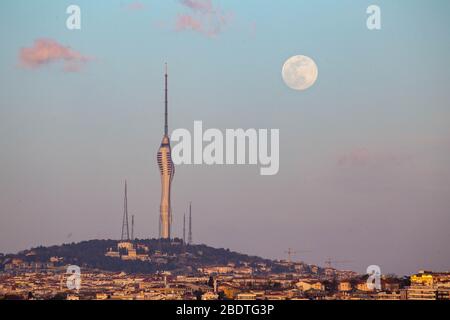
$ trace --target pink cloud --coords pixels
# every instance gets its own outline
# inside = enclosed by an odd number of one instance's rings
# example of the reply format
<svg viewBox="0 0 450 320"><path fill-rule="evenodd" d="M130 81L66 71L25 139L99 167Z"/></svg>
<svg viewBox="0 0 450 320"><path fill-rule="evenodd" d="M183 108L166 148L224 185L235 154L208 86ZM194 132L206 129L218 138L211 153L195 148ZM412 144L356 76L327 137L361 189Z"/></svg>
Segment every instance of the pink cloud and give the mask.
<svg viewBox="0 0 450 320"><path fill-rule="evenodd" d="M211 12L213 11L213 7L212 2L211 0L180 0L181 3L185 6L195 11L199 11L204 13Z"/></svg>
<svg viewBox="0 0 450 320"><path fill-rule="evenodd" d="M221 33L223 29L229 22L231 15L222 11L221 9L214 6L211 0L180 0L180 3L187 8L192 11L190 14L179 14L176 21L176 31L182 31L191 30L205 35L209 37L213 37Z"/></svg>
<svg viewBox="0 0 450 320"><path fill-rule="evenodd" d="M35 41L32 47L22 48L19 53L20 66L27 68L34 69L55 62L63 62L63 70L67 72L78 72L84 64L91 59L74 50L69 47L61 45L56 40L42 38Z"/></svg>
<svg viewBox="0 0 450 320"><path fill-rule="evenodd" d="M413 157L410 155L404 154L399 151L392 152L382 151L377 152L368 150L367 148L356 148L338 157L337 162L338 166L349 167L366 167L373 166L396 165L401 165L412 160Z"/></svg>
<svg viewBox="0 0 450 320"><path fill-rule="evenodd" d="M176 24L176 29L179 30L185 30L190 29L194 31L201 32L203 32L203 27L202 22L191 16L187 14L183 14L178 16Z"/></svg>
<svg viewBox="0 0 450 320"><path fill-rule="evenodd" d="M353 165L365 166L366 165L370 162L371 157L371 153L365 148L356 148L345 154L341 155L338 159L338 163L340 166Z"/></svg>
<svg viewBox="0 0 450 320"><path fill-rule="evenodd" d="M129 3L126 7L127 10L134 11L140 11L145 9L145 5L142 2L138 1L134 1L134 2Z"/></svg>

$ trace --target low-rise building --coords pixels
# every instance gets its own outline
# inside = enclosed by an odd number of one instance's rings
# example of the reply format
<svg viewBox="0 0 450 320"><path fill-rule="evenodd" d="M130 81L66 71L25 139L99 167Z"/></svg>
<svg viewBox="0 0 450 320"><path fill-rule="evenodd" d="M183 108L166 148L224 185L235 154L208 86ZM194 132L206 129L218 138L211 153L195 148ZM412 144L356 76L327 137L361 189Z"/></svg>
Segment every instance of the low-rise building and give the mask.
<svg viewBox="0 0 450 320"><path fill-rule="evenodd" d="M314 290L321 291L325 290L325 286L322 283L322 282L314 280L302 280L298 282L297 281L296 285L299 290L304 291Z"/></svg>
<svg viewBox="0 0 450 320"><path fill-rule="evenodd" d="M211 291L204 293L201 297L202 300L218 300L219 296L219 295Z"/></svg>
<svg viewBox="0 0 450 320"><path fill-rule="evenodd" d="M237 294L236 300L256 300L256 294L252 293L241 293Z"/></svg>
<svg viewBox="0 0 450 320"><path fill-rule="evenodd" d="M352 290L352 286L350 282L351 281L341 281L338 285L338 290L342 292L347 292Z"/></svg>

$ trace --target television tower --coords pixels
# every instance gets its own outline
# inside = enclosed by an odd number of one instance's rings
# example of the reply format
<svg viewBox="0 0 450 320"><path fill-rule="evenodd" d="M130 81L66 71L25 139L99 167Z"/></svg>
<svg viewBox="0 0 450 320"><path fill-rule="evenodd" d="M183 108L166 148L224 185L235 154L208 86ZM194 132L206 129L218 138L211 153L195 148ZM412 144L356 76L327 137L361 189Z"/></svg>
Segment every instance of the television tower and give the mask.
<svg viewBox="0 0 450 320"><path fill-rule="evenodd" d="M172 209L171 211L171 186L175 170L171 155L170 139L168 133L168 89L167 82L168 78L167 71L167 63L165 66L165 111L164 134L161 144L157 154L157 160L161 177L161 196L160 209L159 232L159 238L164 239L170 239L171 237Z"/></svg>
<svg viewBox="0 0 450 320"><path fill-rule="evenodd" d="M189 204L189 228L188 239L188 243L189 245L192 244L192 218L191 205L191 201Z"/></svg>
<svg viewBox="0 0 450 320"><path fill-rule="evenodd" d="M124 202L124 209L123 216L122 231L121 240L130 240L129 233L128 216L127 197L127 182L125 179L125 183Z"/></svg>

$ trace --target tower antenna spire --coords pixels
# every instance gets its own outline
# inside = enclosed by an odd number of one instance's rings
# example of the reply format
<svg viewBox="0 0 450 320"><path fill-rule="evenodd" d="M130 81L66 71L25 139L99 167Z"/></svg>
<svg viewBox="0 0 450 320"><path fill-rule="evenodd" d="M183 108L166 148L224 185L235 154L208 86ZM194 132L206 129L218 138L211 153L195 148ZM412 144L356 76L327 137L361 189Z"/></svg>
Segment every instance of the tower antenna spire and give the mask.
<svg viewBox="0 0 450 320"><path fill-rule="evenodd" d="M165 122L164 133L166 137L168 134L168 78L167 63L165 63Z"/></svg>
<svg viewBox="0 0 450 320"><path fill-rule="evenodd" d="M128 215L127 198L127 182L125 179L124 203L124 209L123 216L122 231L121 240L130 240L129 233Z"/></svg>

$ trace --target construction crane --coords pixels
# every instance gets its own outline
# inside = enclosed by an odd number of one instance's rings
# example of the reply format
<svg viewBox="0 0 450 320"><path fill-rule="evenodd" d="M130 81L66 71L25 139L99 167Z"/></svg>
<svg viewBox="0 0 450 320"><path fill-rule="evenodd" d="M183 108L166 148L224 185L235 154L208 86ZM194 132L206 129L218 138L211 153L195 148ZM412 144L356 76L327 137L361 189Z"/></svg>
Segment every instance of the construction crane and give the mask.
<svg viewBox="0 0 450 320"><path fill-rule="evenodd" d="M292 256L299 253L305 253L310 252L309 250L305 250L295 251L291 248L288 248L288 250L283 252L288 255L288 263L290 264L292 261Z"/></svg>
<svg viewBox="0 0 450 320"><path fill-rule="evenodd" d="M325 261L325 264L327 268L332 268L332 264L344 264L351 263L354 261L346 260L331 260L330 258Z"/></svg>

